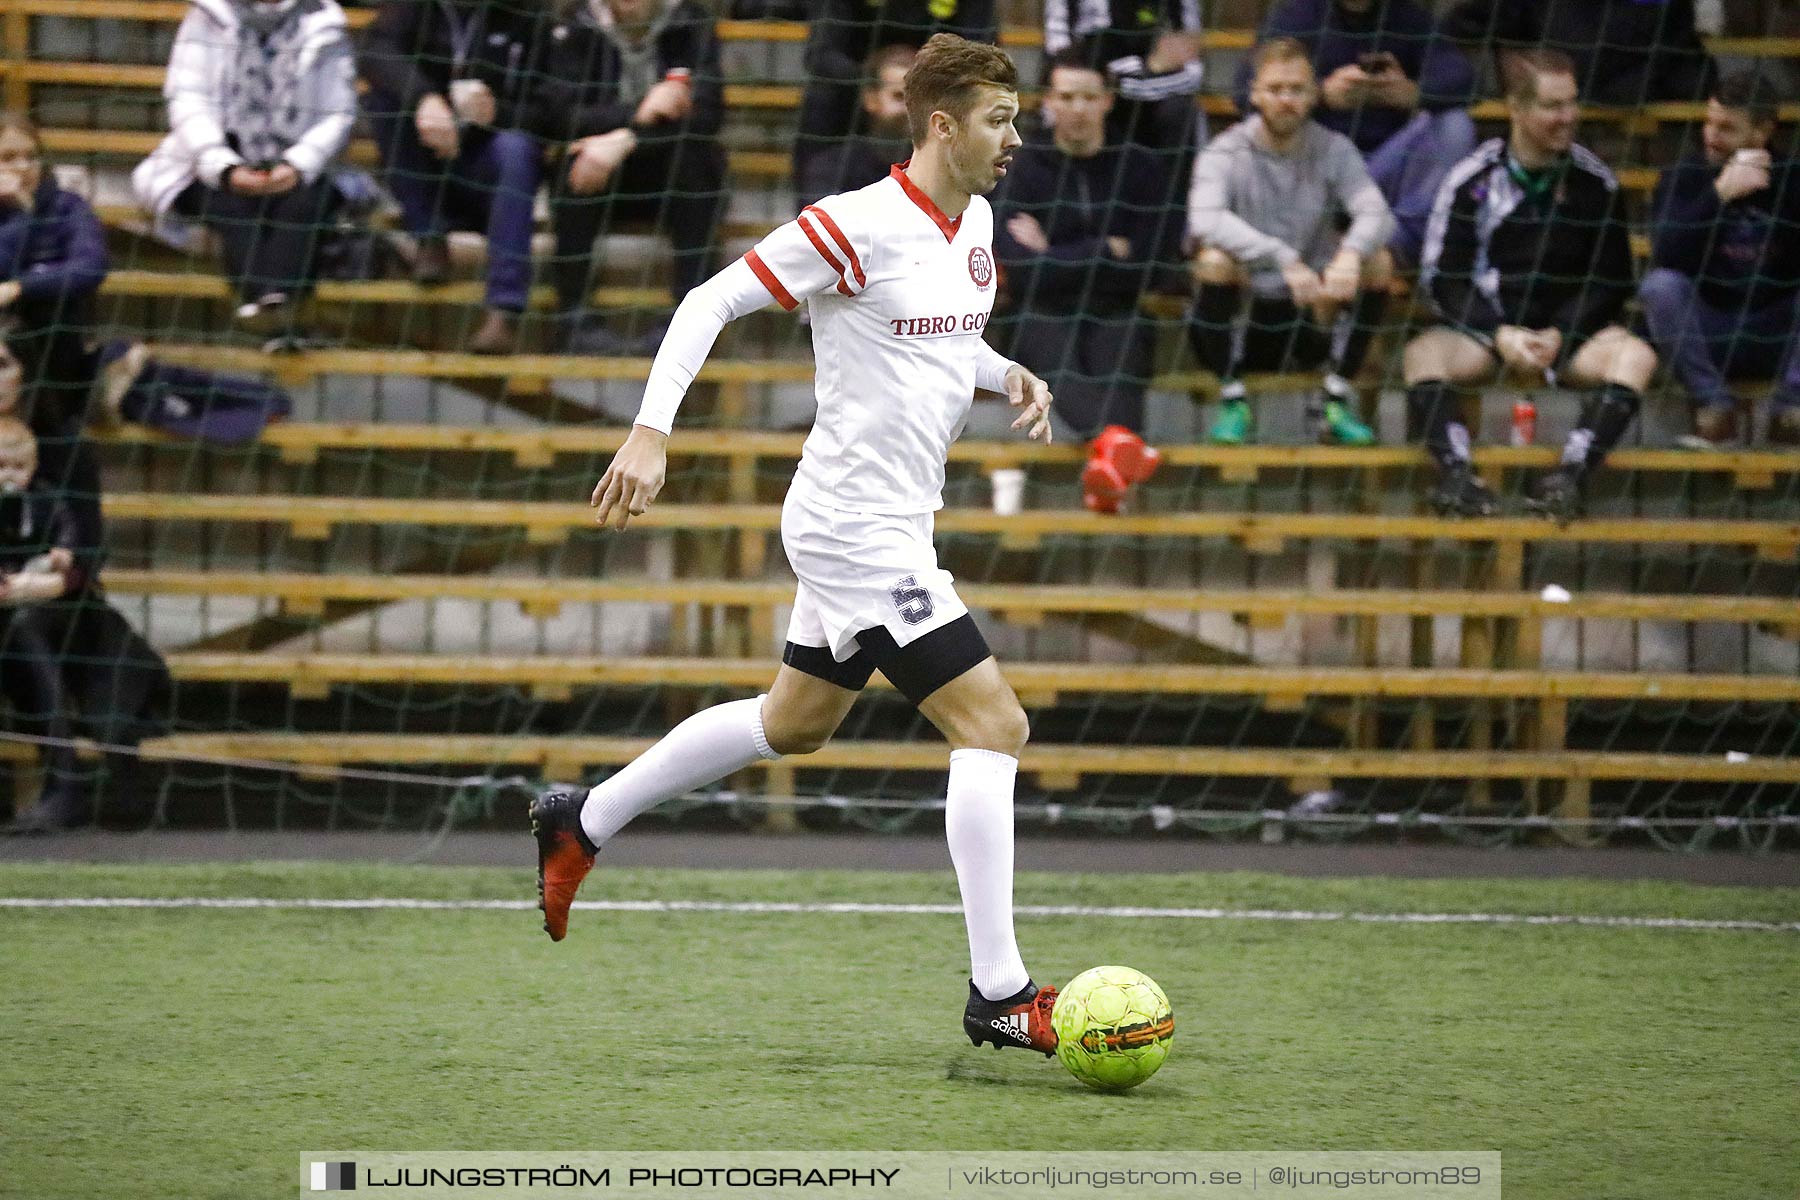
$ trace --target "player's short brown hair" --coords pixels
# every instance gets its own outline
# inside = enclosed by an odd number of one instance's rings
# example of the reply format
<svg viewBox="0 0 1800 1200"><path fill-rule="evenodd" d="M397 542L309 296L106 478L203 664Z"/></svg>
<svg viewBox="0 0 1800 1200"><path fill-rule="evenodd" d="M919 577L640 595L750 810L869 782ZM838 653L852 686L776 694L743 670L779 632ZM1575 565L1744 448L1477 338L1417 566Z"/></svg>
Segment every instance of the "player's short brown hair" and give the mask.
<svg viewBox="0 0 1800 1200"><path fill-rule="evenodd" d="M1277 37L1258 44L1252 56L1252 80L1266 66L1272 63L1299 61L1312 68L1311 57L1304 44L1292 37Z"/></svg>
<svg viewBox="0 0 1800 1200"><path fill-rule="evenodd" d="M1576 69L1573 59L1562 51L1549 48L1533 48L1512 54L1507 64L1506 94L1509 100L1522 103L1534 101L1538 98L1538 81L1540 76L1559 75L1576 78Z"/></svg>
<svg viewBox="0 0 1800 1200"><path fill-rule="evenodd" d="M931 113L942 110L960 122L968 117L976 101L979 87L986 85L1017 92L1018 84L1017 69L1010 57L994 45L970 41L954 34L940 33L933 35L919 51L907 73L904 84L910 135L915 146L924 144L928 138Z"/></svg>

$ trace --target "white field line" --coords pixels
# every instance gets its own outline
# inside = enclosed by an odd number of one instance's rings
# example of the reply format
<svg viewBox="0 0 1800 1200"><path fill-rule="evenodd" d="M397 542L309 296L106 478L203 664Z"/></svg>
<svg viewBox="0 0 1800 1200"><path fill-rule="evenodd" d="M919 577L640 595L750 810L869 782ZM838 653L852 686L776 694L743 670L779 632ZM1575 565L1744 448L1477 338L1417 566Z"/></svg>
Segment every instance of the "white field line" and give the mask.
<svg viewBox="0 0 1800 1200"><path fill-rule="evenodd" d="M1784 922L1563 914L1448 913L1397 912L1389 913L1318 910L1066 906L1021 905L1014 910L1018 916L1235 921L1326 922L1416 925L1570 926L1599 928L1800 933L1800 921ZM151 909L513 911L536 909L531 900L448 900L397 898L314 898L192 897L162 898L0 897L0 909ZM654 913L918 915L962 915L958 904L921 904L624 900L575 902L573 908L580 911Z"/></svg>

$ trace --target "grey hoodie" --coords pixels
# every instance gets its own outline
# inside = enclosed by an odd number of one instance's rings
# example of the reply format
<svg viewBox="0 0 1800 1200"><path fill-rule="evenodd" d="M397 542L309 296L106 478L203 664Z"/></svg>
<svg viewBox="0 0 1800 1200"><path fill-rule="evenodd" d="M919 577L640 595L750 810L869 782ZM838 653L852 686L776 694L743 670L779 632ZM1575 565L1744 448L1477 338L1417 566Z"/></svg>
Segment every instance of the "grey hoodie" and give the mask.
<svg viewBox="0 0 1800 1200"><path fill-rule="evenodd" d="M1278 154L1264 145L1261 115L1253 115L1212 140L1195 163L1189 197L1188 233L1192 239L1230 255L1249 271L1254 292L1264 297L1287 294L1280 272L1289 262L1300 261L1317 270L1327 265L1340 245L1335 218L1340 211L1349 214L1352 223L1340 243L1366 258L1387 244L1395 229L1391 212L1350 139L1309 120L1302 128L1290 153Z"/></svg>

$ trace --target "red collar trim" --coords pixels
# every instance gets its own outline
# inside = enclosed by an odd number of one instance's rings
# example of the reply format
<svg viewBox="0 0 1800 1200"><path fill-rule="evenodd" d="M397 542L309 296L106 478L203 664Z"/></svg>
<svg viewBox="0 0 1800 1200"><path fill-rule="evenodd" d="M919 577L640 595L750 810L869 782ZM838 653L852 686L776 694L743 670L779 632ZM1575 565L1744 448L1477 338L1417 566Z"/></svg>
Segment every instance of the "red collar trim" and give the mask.
<svg viewBox="0 0 1800 1200"><path fill-rule="evenodd" d="M945 236L947 241L953 241L960 227L961 215L954 219L947 217L934 201L907 176L904 169L910 163L910 159L905 162L891 166L891 177L897 181L907 196L929 217Z"/></svg>

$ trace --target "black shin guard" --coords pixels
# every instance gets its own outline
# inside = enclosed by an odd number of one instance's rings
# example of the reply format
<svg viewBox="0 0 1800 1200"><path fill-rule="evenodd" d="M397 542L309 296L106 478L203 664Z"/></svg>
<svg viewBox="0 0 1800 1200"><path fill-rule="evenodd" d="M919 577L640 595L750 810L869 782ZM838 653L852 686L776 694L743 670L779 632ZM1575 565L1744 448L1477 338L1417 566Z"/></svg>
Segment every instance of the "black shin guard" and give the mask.
<svg viewBox="0 0 1800 1200"><path fill-rule="evenodd" d="M1601 466L1607 455L1619 442L1640 410L1642 399L1640 392L1621 384L1609 383L1584 403L1579 424L1570 434L1562 453L1562 464L1583 474Z"/></svg>
<svg viewBox="0 0 1800 1200"><path fill-rule="evenodd" d="M1409 439L1422 440L1429 454L1441 470L1469 463L1470 433L1462 422L1455 389L1446 381L1430 380L1413 384L1407 391Z"/></svg>
<svg viewBox="0 0 1800 1200"><path fill-rule="evenodd" d="M1236 374L1235 348L1239 342L1233 331L1242 305L1242 288L1235 285L1205 284L1200 287L1189 329L1192 347L1200 364L1222 379L1234 378Z"/></svg>

